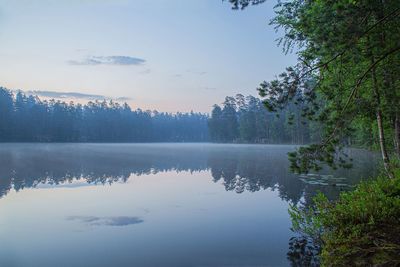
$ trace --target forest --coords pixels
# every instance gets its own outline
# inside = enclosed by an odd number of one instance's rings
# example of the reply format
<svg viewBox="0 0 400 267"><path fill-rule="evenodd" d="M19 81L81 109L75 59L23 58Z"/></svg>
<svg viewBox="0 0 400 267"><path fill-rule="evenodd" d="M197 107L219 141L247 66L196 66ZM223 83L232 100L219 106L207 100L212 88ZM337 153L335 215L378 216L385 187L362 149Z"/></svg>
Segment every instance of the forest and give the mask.
<svg viewBox="0 0 400 267"><path fill-rule="evenodd" d="M214 104L209 121L209 131L211 141L216 142L256 143L275 144L307 144L311 142L316 142L320 140L320 128L319 124L308 121L294 115L302 111L298 105L289 105L278 112L271 112L266 109L261 99L255 97L250 95L246 97L238 93L235 97L226 97L224 102L222 103L222 107Z"/></svg>
<svg viewBox="0 0 400 267"><path fill-rule="evenodd" d="M215 104L210 115L192 112L175 114L155 111L132 110L128 104L102 100L91 101L84 105L71 102L67 103L59 100L42 100L33 95L26 95L20 91L14 91L0 87L0 141L5 142L202 142L231 143L298 144L306 144L319 141L321 132L319 125L299 118L293 115L301 111L299 105L290 105L277 113L268 111L259 97L238 95L234 97L226 97L221 107Z"/></svg>
<svg viewBox="0 0 400 267"><path fill-rule="evenodd" d="M207 115L198 113L178 113L174 114L154 111L144 111L140 109L133 110L126 104L121 104L111 101L91 101L84 105L53 100L43 101L32 95L26 95L20 91L15 93L5 88L0 88L0 141L5 142L200 142L208 140Z"/></svg>

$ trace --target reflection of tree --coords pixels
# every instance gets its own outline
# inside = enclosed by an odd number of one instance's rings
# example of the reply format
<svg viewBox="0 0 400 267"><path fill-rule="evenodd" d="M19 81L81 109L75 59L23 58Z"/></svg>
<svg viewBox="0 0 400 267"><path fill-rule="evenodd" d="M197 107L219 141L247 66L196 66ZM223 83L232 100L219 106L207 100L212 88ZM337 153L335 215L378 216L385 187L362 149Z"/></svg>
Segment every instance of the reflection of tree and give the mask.
<svg viewBox="0 0 400 267"><path fill-rule="evenodd" d="M185 171L196 172L206 170L210 171L214 182L221 182L227 191L233 191L240 193L247 191L252 192L268 189L277 191L281 199L295 204L301 201L307 206L317 191L321 191L331 198L336 198L342 188L335 186L327 186L308 184L300 180L298 176L289 172L287 154L294 147L286 146L267 146L209 145L176 145L170 144L148 145L134 145L116 144L112 145L74 144L43 145L38 144L3 144L0 150L0 197L4 196L13 188L18 191L24 188L34 187L40 184L60 184L84 178L88 183L102 183L125 182L132 174L139 175L170 171ZM294 266L317 266L316 251L307 240L297 237L289 241L289 247L288 258ZM355 165L354 169L336 171L333 176L348 177L347 183L354 184L358 182L360 177L367 177L373 175L374 168L372 155L355 150L352 155L355 160Z"/></svg>
<svg viewBox="0 0 400 267"><path fill-rule="evenodd" d="M246 149L234 151L216 151L208 156L208 165L211 169L212 176L215 182L222 180L223 184L228 191L233 190L239 193L246 191L253 192L266 189L278 189L282 198L288 200L297 202L301 197L302 193L301 186L301 181L297 180L295 175L291 174L288 169L288 163L286 154L288 148L282 150L281 147L273 146L267 149L262 149L254 147L250 147ZM286 190L287 186L294 191Z"/></svg>
<svg viewBox="0 0 400 267"><path fill-rule="evenodd" d="M304 237L292 237L289 241L289 250L287 254L287 257L293 267L314 266L320 266L319 258L318 256L321 250L321 246L317 245L311 239Z"/></svg>
<svg viewBox="0 0 400 267"><path fill-rule="evenodd" d="M308 184L300 180L297 175L290 173L287 157L287 153L291 147L273 146L263 149L252 146L250 146L245 149L230 150L226 148L213 151L207 157L208 162L207 164L211 169L211 173L215 182L222 181L226 190L241 193L245 191L253 192L267 189L278 190L279 194L282 199L296 204L303 198L306 203L310 203L312 198L318 191L322 192L332 199L335 199L343 188L339 186L327 186L315 184ZM374 172L373 155L366 153L361 153L358 149L352 152L355 159L355 168L348 170L326 171L321 173L332 173L336 177L347 177L346 184L351 185L355 184L359 181L360 177L368 177Z"/></svg>
<svg viewBox="0 0 400 267"><path fill-rule="evenodd" d="M122 144L108 145L82 144L78 145L74 144L45 145L35 144L18 145L14 144L3 144L0 150L0 196L4 196L12 188L18 191L24 188L34 187L41 183L50 184L58 184L72 181L78 179L84 179L89 183L111 183L117 181L125 182L131 174L138 175L169 171L195 171L210 170L214 182L221 181L227 190L239 193L246 191L253 192L268 189L277 190L283 200L297 203L302 199L309 203L316 191L321 191L334 199L340 191L340 187L313 185L302 182L297 176L291 173L288 168L287 152L294 148L287 146L274 146L200 145L196 146L188 145L136 145L132 146ZM372 162L371 157L366 154L355 151L352 156L356 159L355 168L345 171L336 171L335 176L348 177L348 183L353 184L361 178L371 174L373 164L361 164L367 161Z"/></svg>
<svg viewBox="0 0 400 267"><path fill-rule="evenodd" d="M286 151L275 147L269 147L268 149L250 150L245 149L230 154L225 151L218 151L211 154L208 158L208 166L210 166L213 179L216 182L221 180L226 190L233 190L238 193L242 193L246 190L252 192L269 188L273 190L278 190L280 197L284 200L296 204L301 200L303 205L311 205L313 196L319 191L323 193L331 199L336 199L343 188L338 186L328 185L309 184L300 180L299 177L289 172ZM289 241L289 249L287 257L292 266L319 266L319 260L320 246L307 237L298 236L292 237ZM330 171L335 177L347 177L346 184L353 185L358 182L361 177L369 178L374 172L373 155L355 149L352 153L355 161L353 169L347 170L338 170L334 172ZM322 173L328 173L329 171L324 171Z"/></svg>
<svg viewBox="0 0 400 267"><path fill-rule="evenodd" d="M205 153L192 153L185 147L174 149L170 146L160 146L162 147L140 145L136 146L129 146L121 144L113 145L74 144L54 145L27 144L23 145L3 144L0 150L0 197L5 195L13 188L18 191L24 188L34 187L40 184L59 184L73 181L79 179L84 179L89 183L112 183L117 181L124 182L129 178L131 174L140 175L168 171L199 171L207 169Z"/></svg>

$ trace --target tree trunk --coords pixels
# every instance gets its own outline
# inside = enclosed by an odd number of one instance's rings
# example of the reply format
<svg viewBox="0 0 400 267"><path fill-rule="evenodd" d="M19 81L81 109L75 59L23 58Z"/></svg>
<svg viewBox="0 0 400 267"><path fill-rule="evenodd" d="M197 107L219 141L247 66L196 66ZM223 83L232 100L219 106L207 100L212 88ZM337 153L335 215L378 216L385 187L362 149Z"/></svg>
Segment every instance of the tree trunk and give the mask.
<svg viewBox="0 0 400 267"><path fill-rule="evenodd" d="M382 157L385 170L387 174L392 179L394 176L390 167L390 161L387 150L383 122L382 109L381 96L379 90L379 88L376 71L374 53L371 47L370 42L370 36L367 37L368 43L369 51L372 69L371 68L372 82L372 86L373 92L375 99L376 118L377 122L379 139L379 143ZM380 44L382 51L386 47L385 36L384 32L381 28L380 40ZM382 19L383 15L383 9L381 10L377 10L377 17ZM387 86L387 77L384 73L383 78L385 86ZM384 0L381 0L382 8L384 5ZM385 97L385 93L383 96Z"/></svg>
<svg viewBox="0 0 400 267"><path fill-rule="evenodd" d="M397 112L395 117L394 126L394 136L395 150L398 157L400 158L400 116L399 112Z"/></svg>
<svg viewBox="0 0 400 267"><path fill-rule="evenodd" d="M383 119L381 107L381 99L376 74L376 70L374 66L371 71L372 76L373 84L372 86L376 102L376 118L378 127L379 141L382 157L385 170L387 174L390 178L393 178L394 176L391 170L390 165L390 161L387 150L386 145L385 135L383 125ZM372 52L371 55L371 63L374 64L374 58Z"/></svg>
<svg viewBox="0 0 400 267"><path fill-rule="evenodd" d="M384 166L385 170L388 174L390 178L393 178L393 174L391 173L390 166L390 160L387 151L386 146L386 142L384 133L383 124L382 114L380 108L378 108L376 112L376 117L378 126L379 140L380 147L383 161Z"/></svg>

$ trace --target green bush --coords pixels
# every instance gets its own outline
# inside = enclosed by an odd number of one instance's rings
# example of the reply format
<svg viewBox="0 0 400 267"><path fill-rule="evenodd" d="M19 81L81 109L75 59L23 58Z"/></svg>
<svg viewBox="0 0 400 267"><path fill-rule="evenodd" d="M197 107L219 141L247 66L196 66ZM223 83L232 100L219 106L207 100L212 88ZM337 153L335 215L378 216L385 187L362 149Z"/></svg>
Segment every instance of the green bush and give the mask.
<svg viewBox="0 0 400 267"><path fill-rule="evenodd" d="M354 191L342 193L337 201L331 202L321 193L314 198L314 205L310 208L292 206L289 211L292 218L294 230L313 237L314 241L322 246L321 261L323 266L400 266L400 170L397 169L394 180L383 176L371 181L366 181L359 184Z"/></svg>

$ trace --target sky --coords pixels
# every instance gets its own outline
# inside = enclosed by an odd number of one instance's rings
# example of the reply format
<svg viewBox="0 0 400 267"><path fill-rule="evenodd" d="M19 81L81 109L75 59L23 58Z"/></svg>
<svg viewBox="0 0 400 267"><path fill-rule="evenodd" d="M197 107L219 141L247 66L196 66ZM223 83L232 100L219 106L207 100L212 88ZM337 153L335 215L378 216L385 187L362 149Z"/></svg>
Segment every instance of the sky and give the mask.
<svg viewBox="0 0 400 267"><path fill-rule="evenodd" d="M268 22L274 16L273 8L275 0L241 11L232 10L229 3L217 0L37 0L0 0L0 85L12 89L18 89L48 97L88 101L99 96L128 102L134 109L138 108L171 112L183 111L210 112L213 104L221 104L225 97L240 93L244 95L257 95L256 87L263 81L272 79L295 62L295 54L284 55L276 40L283 34L276 31Z"/></svg>

